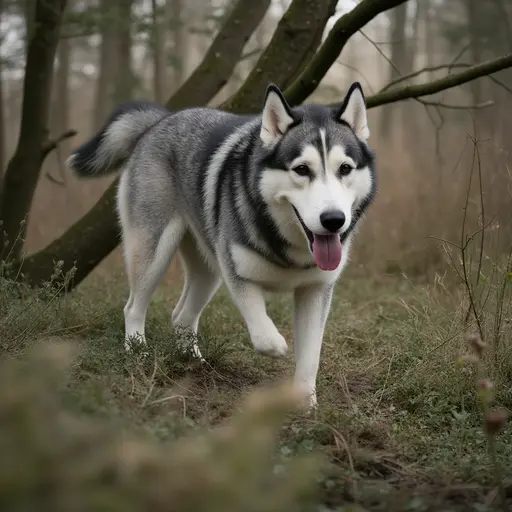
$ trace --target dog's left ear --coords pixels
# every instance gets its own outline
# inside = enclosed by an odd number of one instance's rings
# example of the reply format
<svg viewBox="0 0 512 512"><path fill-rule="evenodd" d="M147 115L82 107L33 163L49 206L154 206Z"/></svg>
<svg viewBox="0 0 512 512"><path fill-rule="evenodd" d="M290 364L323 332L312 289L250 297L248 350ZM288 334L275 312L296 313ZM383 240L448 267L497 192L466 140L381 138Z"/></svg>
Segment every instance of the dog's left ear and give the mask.
<svg viewBox="0 0 512 512"><path fill-rule="evenodd" d="M270 84L267 89L262 116L262 122L260 134L260 138L265 146L272 146L277 143L295 121L291 109L285 99L279 88L275 84Z"/></svg>
<svg viewBox="0 0 512 512"><path fill-rule="evenodd" d="M338 120L345 122L350 126L358 138L366 142L368 139L370 134L367 121L367 114L364 94L360 82L355 82L350 87L345 97L344 101L337 114Z"/></svg>

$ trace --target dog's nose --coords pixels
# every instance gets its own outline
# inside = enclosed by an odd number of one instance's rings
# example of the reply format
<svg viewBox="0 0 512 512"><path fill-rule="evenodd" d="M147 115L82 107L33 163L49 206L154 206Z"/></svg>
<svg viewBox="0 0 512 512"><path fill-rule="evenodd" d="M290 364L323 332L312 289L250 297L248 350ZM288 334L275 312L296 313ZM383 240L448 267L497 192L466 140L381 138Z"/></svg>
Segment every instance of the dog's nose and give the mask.
<svg viewBox="0 0 512 512"><path fill-rule="evenodd" d="M320 215L320 221L323 227L329 231L335 233L344 225L345 221L345 216L343 212L339 210L332 210L324 212Z"/></svg>

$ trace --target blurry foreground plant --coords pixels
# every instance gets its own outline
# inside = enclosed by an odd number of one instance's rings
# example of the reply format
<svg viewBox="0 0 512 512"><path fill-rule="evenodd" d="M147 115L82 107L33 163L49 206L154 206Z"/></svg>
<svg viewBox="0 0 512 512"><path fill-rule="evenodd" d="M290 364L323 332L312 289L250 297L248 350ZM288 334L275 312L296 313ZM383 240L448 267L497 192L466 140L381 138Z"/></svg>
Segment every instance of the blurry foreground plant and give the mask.
<svg viewBox="0 0 512 512"><path fill-rule="evenodd" d="M67 413L61 405L60 391L66 384L66 371L73 359L71 347L63 342L40 349L28 359L5 361L0 369L0 510L23 511L151 511L217 512L260 511L264 512L304 510L311 497L320 460L311 455L294 458L289 462L277 461L274 450L280 425L288 412L298 405L298 397L288 388L259 391L248 398L242 412L225 426L163 446L116 431L109 425L94 423Z"/></svg>
<svg viewBox="0 0 512 512"><path fill-rule="evenodd" d="M503 481L502 474L497 455L498 450L497 445L497 436L503 429L509 416L507 411L501 408L493 409L494 389L494 385L486 376L485 367L483 361L486 345L482 340L479 335L473 335L468 337L468 343L472 353L465 354L459 359L458 363L470 362L474 364L476 372L476 383L479 400L481 404L483 412L483 428L487 441L490 461L494 471L495 484L498 488L502 510L508 512L506 491Z"/></svg>

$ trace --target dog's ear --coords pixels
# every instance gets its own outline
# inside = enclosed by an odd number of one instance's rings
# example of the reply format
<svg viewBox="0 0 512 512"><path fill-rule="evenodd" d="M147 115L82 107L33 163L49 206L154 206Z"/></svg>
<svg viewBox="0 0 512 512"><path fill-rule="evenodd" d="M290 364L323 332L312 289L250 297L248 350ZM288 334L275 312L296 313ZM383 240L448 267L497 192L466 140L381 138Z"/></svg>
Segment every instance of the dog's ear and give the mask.
<svg viewBox="0 0 512 512"><path fill-rule="evenodd" d="M260 138L265 146L272 146L277 143L295 121L292 111L280 90L276 85L270 84L267 89L262 116L262 122L260 134Z"/></svg>
<svg viewBox="0 0 512 512"><path fill-rule="evenodd" d="M358 138L366 142L368 139L370 134L368 126L366 104L364 94L360 82L355 82L350 87L345 97L344 101L337 114L337 119L346 123L350 126Z"/></svg>

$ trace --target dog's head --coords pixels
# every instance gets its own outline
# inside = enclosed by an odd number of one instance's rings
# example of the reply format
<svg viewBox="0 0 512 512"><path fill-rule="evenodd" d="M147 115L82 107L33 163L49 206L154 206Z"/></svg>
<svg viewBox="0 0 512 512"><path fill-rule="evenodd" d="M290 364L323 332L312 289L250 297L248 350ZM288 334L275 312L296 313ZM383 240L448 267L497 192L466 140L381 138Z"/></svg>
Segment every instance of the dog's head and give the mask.
<svg viewBox="0 0 512 512"><path fill-rule="evenodd" d="M260 188L266 202L282 206L273 210L282 218L276 220L285 237L286 226L293 222L300 225L307 240L317 266L324 270L334 270L340 265L342 242L372 198L375 187L374 155L368 145L369 133L364 95L360 83L353 83L340 107L330 107L311 105L291 109L276 85L270 85L267 91L262 117L260 136L265 157ZM283 212L287 212L287 219L283 218Z"/></svg>

